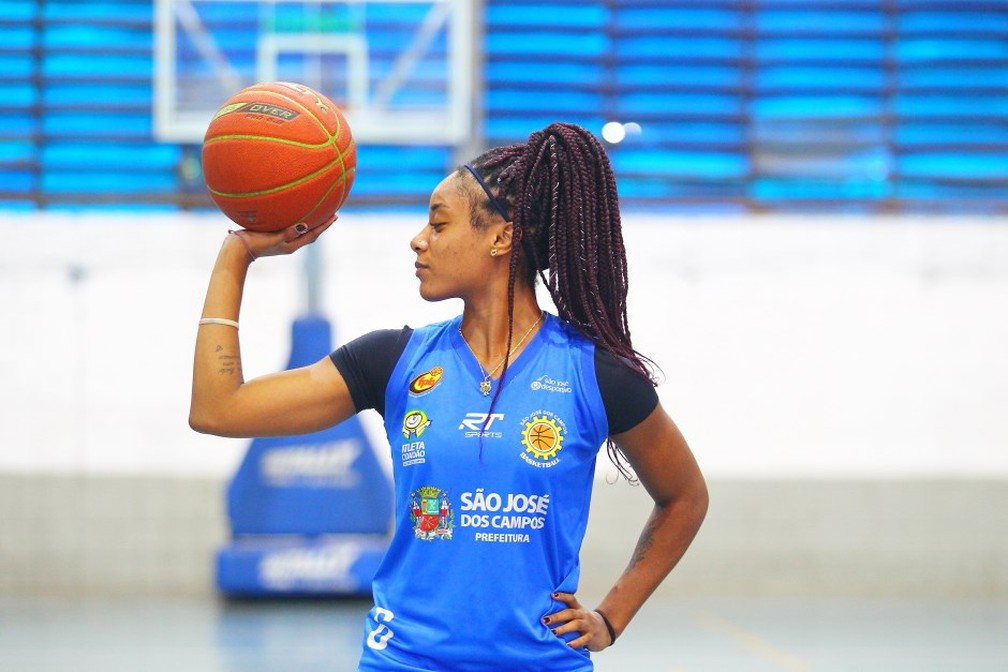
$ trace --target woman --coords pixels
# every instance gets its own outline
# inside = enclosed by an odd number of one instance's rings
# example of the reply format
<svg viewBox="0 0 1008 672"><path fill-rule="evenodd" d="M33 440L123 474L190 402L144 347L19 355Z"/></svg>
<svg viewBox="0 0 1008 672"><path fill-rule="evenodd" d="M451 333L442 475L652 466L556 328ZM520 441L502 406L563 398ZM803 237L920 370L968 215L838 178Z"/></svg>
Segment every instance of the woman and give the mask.
<svg viewBox="0 0 1008 672"><path fill-rule="evenodd" d="M704 480L681 434L659 404L647 363L632 347L626 318L626 264L614 176L603 148L588 131L570 124L553 124L521 144L493 149L446 177L431 194L428 222L411 241L422 298L431 301L462 298L463 315L429 327L372 332L311 366L243 381L236 321L247 268L255 257L289 253L316 240L329 224L307 232L303 224L275 234L243 232L226 238L212 275L197 340L190 424L198 431L243 437L315 432L370 407L382 413L392 450L396 503L396 532L373 584L375 605L366 622L360 670L592 670L588 653L610 646L687 549L705 514L708 500ZM594 610L578 602L579 549L585 531L597 451L603 443L623 474L636 473L655 505L627 569ZM560 315L547 314L538 306L535 291L537 273L544 280Z"/></svg>

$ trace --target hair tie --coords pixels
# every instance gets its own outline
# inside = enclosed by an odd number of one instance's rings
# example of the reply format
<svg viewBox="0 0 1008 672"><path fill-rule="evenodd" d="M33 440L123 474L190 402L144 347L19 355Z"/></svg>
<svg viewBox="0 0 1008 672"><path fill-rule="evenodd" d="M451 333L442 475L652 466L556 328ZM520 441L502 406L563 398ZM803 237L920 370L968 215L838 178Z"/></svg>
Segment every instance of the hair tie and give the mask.
<svg viewBox="0 0 1008 672"><path fill-rule="evenodd" d="M611 641L609 646L614 645L617 637L615 630L605 613L598 609L593 610L601 617L604 623L610 637Z"/></svg>
<svg viewBox="0 0 1008 672"><path fill-rule="evenodd" d="M463 165L474 177L487 196L492 206L502 217L506 222L511 220L503 207L493 195L483 179L472 165L467 163Z"/></svg>

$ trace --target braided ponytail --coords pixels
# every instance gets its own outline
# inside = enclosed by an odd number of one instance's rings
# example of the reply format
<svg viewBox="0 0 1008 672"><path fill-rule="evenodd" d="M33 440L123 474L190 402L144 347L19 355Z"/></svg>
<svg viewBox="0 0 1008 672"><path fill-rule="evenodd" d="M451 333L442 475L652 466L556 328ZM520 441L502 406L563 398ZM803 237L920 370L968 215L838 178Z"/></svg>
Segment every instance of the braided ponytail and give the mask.
<svg viewBox="0 0 1008 672"><path fill-rule="evenodd" d="M486 186L509 212L514 239L520 242L523 254L512 254L508 286L509 352L514 305L514 286L520 271L524 271L523 280L533 287L537 273L547 288L561 318L655 385L651 361L633 349L628 324L626 302L628 286L627 267L615 177L604 149L592 133L574 124L555 123L530 135L526 143L493 148L471 162ZM496 209L489 199L480 196L471 204L474 226L482 226ZM636 482L625 456L612 441L607 441L607 452L619 471L631 481ZM501 389L508 365L506 358L497 395Z"/></svg>

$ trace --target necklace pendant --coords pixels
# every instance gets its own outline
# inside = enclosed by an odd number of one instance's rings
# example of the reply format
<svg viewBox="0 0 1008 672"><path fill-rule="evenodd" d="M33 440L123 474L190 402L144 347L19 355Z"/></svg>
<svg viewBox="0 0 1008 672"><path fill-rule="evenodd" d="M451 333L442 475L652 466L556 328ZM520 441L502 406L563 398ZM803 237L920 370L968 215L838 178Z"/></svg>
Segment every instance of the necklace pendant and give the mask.
<svg viewBox="0 0 1008 672"><path fill-rule="evenodd" d="M485 379L479 383L479 389L483 396L489 396L491 390L492 384L489 379Z"/></svg>

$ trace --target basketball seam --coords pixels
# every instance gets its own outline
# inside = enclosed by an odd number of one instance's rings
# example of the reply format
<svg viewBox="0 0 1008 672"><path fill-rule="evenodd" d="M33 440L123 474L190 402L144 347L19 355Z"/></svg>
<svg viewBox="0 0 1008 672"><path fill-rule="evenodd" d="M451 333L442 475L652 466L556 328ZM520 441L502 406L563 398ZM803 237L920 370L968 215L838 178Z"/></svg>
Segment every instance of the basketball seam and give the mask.
<svg viewBox="0 0 1008 672"><path fill-rule="evenodd" d="M334 181L331 187L325 191L321 198L315 203L315 205L302 215L300 219L304 220L311 216L329 196L334 191L336 187L342 184L344 188L341 201L345 201L347 195L346 186L347 182L346 177L347 173L355 173L355 168L348 169L345 169L342 177L340 180Z"/></svg>
<svg viewBox="0 0 1008 672"><path fill-rule="evenodd" d="M330 134L328 129L321 119L316 115L314 111L307 107L299 101L283 93L269 90L262 90L263 93L276 95L299 107L311 117L316 123L329 137L330 143L334 143L335 138L339 135L342 129L340 115L336 113L334 116L336 123L335 133Z"/></svg>
<svg viewBox="0 0 1008 672"><path fill-rule="evenodd" d="M250 134L229 134L216 136L205 141L203 145L215 144L224 140L259 140L270 143L283 144L308 149L321 149L334 144L330 141L319 143L307 143L278 137Z"/></svg>
<svg viewBox="0 0 1008 672"><path fill-rule="evenodd" d="M267 89L256 89L255 93L275 96L298 108L310 117L323 132L327 136L327 140L321 143L306 143L269 136L263 136L248 134L233 134L216 136L206 139L204 144L211 144L224 139L255 139L301 147L317 149L329 145L336 146L336 139L342 131L341 117L339 113L333 114L336 126L335 131L331 133L326 125L313 110L305 105L300 101L283 93ZM351 146L356 145L351 137ZM333 102L333 108L339 109Z"/></svg>
<svg viewBox="0 0 1008 672"><path fill-rule="evenodd" d="M328 144L337 147L336 140L342 130L341 115L336 107L337 112L334 115L336 126L334 133L330 133L327 127L314 111L304 105L298 100L291 97L287 94L270 90L264 90L263 93L270 93L289 101L294 105L300 108L313 119L318 126L328 135L328 142L322 144ZM344 176L346 174L347 168L343 160L344 153L338 153L337 157L340 161ZM314 90L307 87L309 93L315 97L317 102L321 102ZM355 147L355 142L351 135L350 145L347 148ZM329 101L334 107L336 104Z"/></svg>
<svg viewBox="0 0 1008 672"><path fill-rule="evenodd" d="M326 172L338 163L344 167L342 174L334 183L345 181L348 171L342 161L343 157L341 154L321 168L311 173L296 180L270 188L262 190L250 192L224 192L216 190L208 186L209 191L215 195L228 198L244 198L260 196L278 192L288 188L300 185Z"/></svg>

